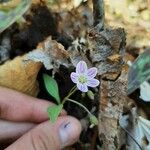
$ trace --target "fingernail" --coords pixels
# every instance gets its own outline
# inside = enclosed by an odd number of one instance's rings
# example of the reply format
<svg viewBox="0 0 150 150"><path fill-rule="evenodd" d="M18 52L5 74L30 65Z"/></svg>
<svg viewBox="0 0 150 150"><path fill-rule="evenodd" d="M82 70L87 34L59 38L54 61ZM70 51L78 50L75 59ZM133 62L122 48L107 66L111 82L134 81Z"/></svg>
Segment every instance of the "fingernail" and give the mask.
<svg viewBox="0 0 150 150"><path fill-rule="evenodd" d="M73 124L72 126L71 122L65 122L61 124L59 130L60 137L63 147L68 145L68 142L69 144L72 139L69 139L73 136L69 136L73 133L74 128L73 130Z"/></svg>

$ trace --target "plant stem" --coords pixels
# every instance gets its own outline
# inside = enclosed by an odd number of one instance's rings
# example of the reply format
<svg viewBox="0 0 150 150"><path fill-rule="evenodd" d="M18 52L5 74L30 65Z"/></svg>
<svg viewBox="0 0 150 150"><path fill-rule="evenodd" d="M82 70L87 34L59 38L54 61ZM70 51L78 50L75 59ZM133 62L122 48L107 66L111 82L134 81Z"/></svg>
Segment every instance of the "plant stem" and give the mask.
<svg viewBox="0 0 150 150"><path fill-rule="evenodd" d="M93 115L91 113L85 106L78 102L74 100L67 98L67 101L69 101L78 105L84 109L89 115Z"/></svg>
<svg viewBox="0 0 150 150"><path fill-rule="evenodd" d="M138 146L140 150L143 150L139 143L138 143L130 133L130 132L125 129L126 128L121 127L129 136Z"/></svg>
<svg viewBox="0 0 150 150"><path fill-rule="evenodd" d="M69 92L70 93L77 87L75 86L73 86Z"/></svg>
<svg viewBox="0 0 150 150"><path fill-rule="evenodd" d="M92 0L93 2L93 10L94 24L93 24L95 28L96 26L99 31L104 29L104 15L105 17L104 12L104 0Z"/></svg>
<svg viewBox="0 0 150 150"><path fill-rule="evenodd" d="M67 99L77 90L77 87L75 85L70 91L68 95L63 99L62 104L64 104Z"/></svg>

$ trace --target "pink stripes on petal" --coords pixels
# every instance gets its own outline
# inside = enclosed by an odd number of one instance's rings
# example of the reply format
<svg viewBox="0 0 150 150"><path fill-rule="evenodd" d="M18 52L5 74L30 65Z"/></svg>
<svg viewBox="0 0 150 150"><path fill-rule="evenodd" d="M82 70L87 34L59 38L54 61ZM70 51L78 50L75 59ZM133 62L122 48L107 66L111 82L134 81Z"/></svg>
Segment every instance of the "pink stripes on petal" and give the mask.
<svg viewBox="0 0 150 150"><path fill-rule="evenodd" d="M91 87L95 87L99 85L100 81L99 83L99 80L95 79L88 79L87 84L87 86Z"/></svg>
<svg viewBox="0 0 150 150"><path fill-rule="evenodd" d="M97 72L97 68L95 67L93 67L87 70L87 74L88 78L92 79L93 78L96 76Z"/></svg>
<svg viewBox="0 0 150 150"><path fill-rule="evenodd" d="M86 84L82 84L78 82L77 84L77 88L81 91L83 92L87 92L88 90L88 88Z"/></svg>
<svg viewBox="0 0 150 150"><path fill-rule="evenodd" d="M75 83L79 82L78 81L78 76L80 75L76 74L78 73L72 72L70 76L72 81Z"/></svg>
<svg viewBox="0 0 150 150"><path fill-rule="evenodd" d="M76 69L76 73L81 74L86 73L87 69L87 66L85 62L83 61L81 61L77 64Z"/></svg>

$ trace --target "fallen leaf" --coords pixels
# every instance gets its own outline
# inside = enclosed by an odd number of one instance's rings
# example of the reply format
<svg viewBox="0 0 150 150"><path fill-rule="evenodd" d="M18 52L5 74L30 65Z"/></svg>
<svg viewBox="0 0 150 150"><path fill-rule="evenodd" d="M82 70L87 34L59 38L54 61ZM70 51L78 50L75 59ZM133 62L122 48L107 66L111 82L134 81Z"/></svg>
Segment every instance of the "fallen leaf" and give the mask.
<svg viewBox="0 0 150 150"><path fill-rule="evenodd" d="M46 40L39 44L37 48L40 48L41 49L47 54L51 57L55 59L61 59L68 58L69 56L68 52L65 50L63 45L59 43L55 40L52 40L51 36L46 39Z"/></svg>
<svg viewBox="0 0 150 150"><path fill-rule="evenodd" d="M49 70L55 68L53 69L59 68L60 65L63 65L68 66L67 58L69 58L69 53L65 50L63 45L54 40L51 39L51 37L48 37L45 41L41 42L37 47L37 49L33 50L34 51L28 53L26 56L25 60L28 61L26 60L31 60L37 62L42 62L46 69Z"/></svg>
<svg viewBox="0 0 150 150"><path fill-rule="evenodd" d="M45 53L41 50L37 50L30 52L27 54L27 58L24 60L31 60L35 62L39 62L43 63L43 64L47 70L49 70L53 68L53 65L52 65L50 57Z"/></svg>
<svg viewBox="0 0 150 150"><path fill-rule="evenodd" d="M39 63L31 61L25 62L24 59L26 56L26 55L24 56L19 56L14 59L10 61L8 61L4 64L0 66L0 86L2 86L19 91L32 96L37 96L39 90L38 85L38 83L36 79L37 77L37 75L42 65L42 64L38 62Z"/></svg>
<svg viewBox="0 0 150 150"><path fill-rule="evenodd" d="M150 102L150 85L148 81L144 81L140 86L140 98L147 102Z"/></svg>
<svg viewBox="0 0 150 150"><path fill-rule="evenodd" d="M120 126L127 130L127 141L128 149L141 150L141 149L145 150L149 150L150 146L150 121L137 114L137 110L134 106L134 108L132 108L131 113L130 113L126 115L121 115L120 118L119 122Z"/></svg>

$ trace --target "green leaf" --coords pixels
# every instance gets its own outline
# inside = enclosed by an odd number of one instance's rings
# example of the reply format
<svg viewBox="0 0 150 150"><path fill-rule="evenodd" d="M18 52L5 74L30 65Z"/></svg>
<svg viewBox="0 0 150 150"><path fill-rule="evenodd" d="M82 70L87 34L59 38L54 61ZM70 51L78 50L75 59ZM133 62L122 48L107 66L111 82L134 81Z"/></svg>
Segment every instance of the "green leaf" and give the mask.
<svg viewBox="0 0 150 150"><path fill-rule="evenodd" d="M1 19L0 17L0 33L2 32L15 22L17 20L27 11L30 6L31 2L31 0L22 0L18 6L14 9L5 14Z"/></svg>
<svg viewBox="0 0 150 150"><path fill-rule="evenodd" d="M141 84L145 81L148 81L150 78L150 51L149 49L147 50L140 55L139 56L132 65L129 69L128 75L128 79L127 94L131 94L133 92L138 88L139 88Z"/></svg>
<svg viewBox="0 0 150 150"><path fill-rule="evenodd" d="M56 105L48 107L48 111L47 109L48 115L49 117L51 122L54 123L57 119L59 115L62 110L63 106L63 104L59 104L61 105Z"/></svg>
<svg viewBox="0 0 150 150"><path fill-rule="evenodd" d="M43 74L44 83L47 90L49 94L53 97L54 97L58 104L60 104L60 98L59 94L58 87L57 83L53 78L46 74Z"/></svg>

